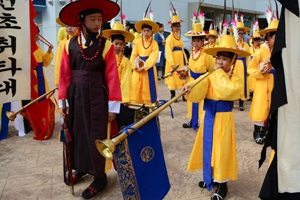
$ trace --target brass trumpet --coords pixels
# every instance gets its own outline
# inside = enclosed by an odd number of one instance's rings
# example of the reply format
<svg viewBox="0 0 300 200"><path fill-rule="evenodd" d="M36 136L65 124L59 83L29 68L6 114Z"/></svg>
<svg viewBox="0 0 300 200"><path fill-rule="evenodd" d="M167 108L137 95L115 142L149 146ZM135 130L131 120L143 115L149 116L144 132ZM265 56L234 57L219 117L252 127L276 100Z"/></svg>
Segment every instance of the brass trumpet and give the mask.
<svg viewBox="0 0 300 200"><path fill-rule="evenodd" d="M15 120L17 114L21 113L23 111L27 108L34 104L35 103L36 103L43 98L52 93L54 93L55 90L59 88L56 88L40 96L24 106L22 108L15 112L11 111L7 111L6 114L10 121L14 121L14 118Z"/></svg>
<svg viewBox="0 0 300 200"><path fill-rule="evenodd" d="M127 138L127 136L131 134L136 130L133 129L138 129L149 121L156 116L171 104L186 93L188 91L182 91L180 94L174 97L160 107L159 107L151 113L144 118L142 119L132 126L132 127L133 128L128 130L128 135L124 132L123 132L119 135L111 140L107 139L103 140L104 141L98 140L96 140L95 143L97 150L107 159L112 159L114 151L115 151L116 145L123 141L123 140ZM190 86L192 88L203 80L211 74L212 73L206 73L195 80L194 84Z"/></svg>
<svg viewBox="0 0 300 200"><path fill-rule="evenodd" d="M125 103L127 104L129 108L148 108L152 110L154 110L159 106L159 102L158 101L156 102L151 104L147 104L131 103Z"/></svg>

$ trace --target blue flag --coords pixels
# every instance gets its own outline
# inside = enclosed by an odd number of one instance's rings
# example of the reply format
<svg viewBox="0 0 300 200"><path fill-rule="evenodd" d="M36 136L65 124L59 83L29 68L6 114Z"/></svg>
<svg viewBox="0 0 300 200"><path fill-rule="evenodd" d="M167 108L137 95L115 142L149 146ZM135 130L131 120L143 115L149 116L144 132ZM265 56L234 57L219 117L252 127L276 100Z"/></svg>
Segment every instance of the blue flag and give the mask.
<svg viewBox="0 0 300 200"><path fill-rule="evenodd" d="M114 159L118 174L121 189L123 197L123 199L150 200L162 200L168 192L170 188L170 184L165 163L163 151L160 137L159 122L158 117L155 117L148 122L116 146L116 150L114 154Z"/></svg>

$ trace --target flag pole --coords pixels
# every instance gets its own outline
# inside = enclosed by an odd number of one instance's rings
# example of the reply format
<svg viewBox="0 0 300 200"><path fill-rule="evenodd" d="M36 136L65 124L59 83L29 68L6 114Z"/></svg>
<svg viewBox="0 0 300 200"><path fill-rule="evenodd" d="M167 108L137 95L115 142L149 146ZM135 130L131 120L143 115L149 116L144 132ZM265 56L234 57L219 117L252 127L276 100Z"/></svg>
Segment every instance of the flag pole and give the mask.
<svg viewBox="0 0 300 200"><path fill-rule="evenodd" d="M102 155L103 156L108 159L113 159L113 154L115 150L117 144L118 144L128 137L128 135L131 135L134 131L142 126L156 116L171 104L177 100L177 99L186 94L187 90L183 91L178 95L174 97L170 100L161 106L159 107L151 113L136 123L129 129L128 128L127 133L123 132L116 137L110 140L106 139L102 141L100 140L96 140L95 143L97 149ZM197 78L191 86L191 89L196 85L202 81L209 76L212 72L211 73L207 72L207 73Z"/></svg>
<svg viewBox="0 0 300 200"><path fill-rule="evenodd" d="M56 89L59 89L57 88L54 89L40 96L27 104L17 111L13 112L14 111L7 111L6 114L10 121L15 121L13 120L17 117L15 116L20 113L32 105L36 103L40 100L47 96L48 95L55 92Z"/></svg>

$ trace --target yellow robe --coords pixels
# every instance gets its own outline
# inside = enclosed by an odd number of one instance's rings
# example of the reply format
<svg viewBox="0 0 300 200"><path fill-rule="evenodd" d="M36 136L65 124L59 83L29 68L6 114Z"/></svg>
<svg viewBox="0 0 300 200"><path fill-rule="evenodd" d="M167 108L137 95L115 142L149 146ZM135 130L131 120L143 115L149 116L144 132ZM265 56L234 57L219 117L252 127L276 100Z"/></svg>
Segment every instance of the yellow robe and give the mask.
<svg viewBox="0 0 300 200"><path fill-rule="evenodd" d="M61 27L58 32L57 39L58 43L59 43L65 39L66 39L68 34L67 35L66 28L65 27Z"/></svg>
<svg viewBox="0 0 300 200"><path fill-rule="evenodd" d="M122 56L122 60L119 66L118 67L118 72L121 85L122 99L122 103L126 103L130 102L130 94L131 88L132 72L131 65L128 59L124 56ZM117 65L119 61L119 56L117 55L116 54Z"/></svg>
<svg viewBox="0 0 300 200"><path fill-rule="evenodd" d="M250 91L254 91L254 90L256 86L256 79L252 76L249 75L248 77L249 83L249 87ZM252 45L250 48L251 57L250 55L250 60L252 60L255 54L255 52L259 50L259 47L258 49L254 49L254 48Z"/></svg>
<svg viewBox="0 0 300 200"><path fill-rule="evenodd" d="M48 52L44 52L42 48L38 45L38 49L33 53L35 58L38 63L42 63L43 68L44 67L48 67L51 63L52 60L54 56L53 52L52 52L49 54ZM44 70L43 73L45 85L46 92L49 91L49 87L47 79L45 75ZM38 91L38 85L34 86L35 90ZM34 72L37 77L37 73L35 69Z"/></svg>
<svg viewBox="0 0 300 200"><path fill-rule="evenodd" d="M256 79L256 84L255 91L250 109L249 117L255 122L260 122L266 120L268 116L271 102L271 95L274 85L274 77L272 73L270 73L263 75L258 68L259 63L263 62L264 61L271 56L271 53L267 45L263 44L261 47L255 54L249 66L248 71L249 74Z"/></svg>
<svg viewBox="0 0 300 200"><path fill-rule="evenodd" d="M195 60L191 57L194 55L191 54L189 61L189 70L190 68L189 77L189 82L194 80L194 79L191 75L191 71L195 73L202 74L207 72L208 71L212 71L214 64L213 60L214 61L212 56L209 55L202 52L200 56L197 60ZM191 119L192 117L192 103L191 101L187 101L187 118ZM199 104L198 118L201 124L202 119L204 115L203 114L203 102L202 100ZM197 56L196 54L194 57L196 58Z"/></svg>
<svg viewBox="0 0 300 200"><path fill-rule="evenodd" d="M150 87L148 74L148 70L152 68L154 75L154 81L156 83L151 86L155 87L155 91L157 96L157 85L158 87L157 78L157 73L155 65L158 58L158 55L159 51L157 42L152 38L152 41L150 46L148 47L149 43L144 45L149 48L144 48L143 43L143 39L141 38L137 40L132 52L130 59L131 66L133 71L132 76L131 96L130 94L131 100L129 100L133 103L145 104L150 105L151 103ZM145 68L141 72L137 71L135 66L134 65L135 59L136 61L137 56L141 57L148 56L148 58L145 63Z"/></svg>
<svg viewBox="0 0 300 200"><path fill-rule="evenodd" d="M211 158L212 174L215 181L219 182L231 180L237 180L238 176L238 167L236 149L236 139L234 121L234 115L232 111L230 112L217 112L214 121L213 133L212 156ZM221 69L215 71L207 78L202 81L192 89L190 93L186 97L188 101L199 102L204 99L232 101L239 98L239 93L243 85L242 80L237 74L233 74L231 78ZM197 135L188 165L187 170L194 171L199 169L203 169L203 126L200 126ZM189 86L194 82L190 82Z"/></svg>
<svg viewBox="0 0 300 200"><path fill-rule="evenodd" d="M247 87L249 83L248 77L245 81L244 76L244 66L243 61L239 60L237 60L236 63L234 70L234 74L236 74L240 76L243 81L243 84L244 82L245 83L246 80L247 82ZM245 84L244 84L243 85L243 86L240 92L240 99L245 100L244 93L245 95L245 89L246 89L247 94L249 97L250 90L249 92L249 87L245 88L245 86Z"/></svg>
<svg viewBox="0 0 300 200"><path fill-rule="evenodd" d="M173 70L171 66L175 65L176 66L180 66L176 69L180 70L184 65L188 65L188 61L185 56L183 48L184 45L181 37L180 40L175 39L173 33L171 33L166 39L165 50L166 58L165 75L166 75ZM180 89L185 84L185 80L180 79L178 75L176 73L172 73L172 75L165 79L165 84L167 84L169 89L171 90ZM173 51L175 47L183 49L181 50L177 50ZM186 62L186 64L183 63Z"/></svg>
<svg viewBox="0 0 300 200"><path fill-rule="evenodd" d="M249 97L250 92L249 87L249 82L248 78L247 71L245 72L244 67L244 65L240 65L240 64L235 67L235 72L233 73L236 73L243 79L244 83L243 89L241 91L240 99L243 100L247 100ZM246 51L250 53L250 48L248 44L246 42L238 41L238 46ZM250 56L246 57L246 69L248 68L250 61ZM244 78L244 73L247 73L246 74L246 79ZM244 89L245 86L245 91Z"/></svg>

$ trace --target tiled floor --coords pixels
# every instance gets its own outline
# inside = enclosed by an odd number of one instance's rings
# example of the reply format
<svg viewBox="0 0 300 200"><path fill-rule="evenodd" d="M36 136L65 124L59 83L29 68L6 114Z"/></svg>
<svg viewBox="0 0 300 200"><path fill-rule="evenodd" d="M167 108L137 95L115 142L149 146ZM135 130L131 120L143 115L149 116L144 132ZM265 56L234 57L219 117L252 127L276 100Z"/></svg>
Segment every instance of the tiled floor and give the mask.
<svg viewBox="0 0 300 200"><path fill-rule="evenodd" d="M11 123L9 136L7 139L0 141L0 200L23 200L28 199L33 200L63 200L80 199L80 193L91 183L91 177L87 177L75 187L75 196L72 196L68 187L63 183L62 168L62 144L57 139L59 124L57 114L57 121L54 136L46 141L37 141L32 138L33 134L32 132L22 138L17 136L17 133ZM196 135L196 131L182 128L182 123L187 121L186 116L186 102L180 101L171 105L175 116L174 120L170 116L170 111L168 108L159 115L161 126L161 135L171 188L164 200L194 200L198 199L209 200L212 193L197 186L199 180L201 180L201 172L188 172L186 169L189 157ZM231 200L251 200L258 199L259 192L267 167L267 163L264 164L262 168L258 170L258 162L262 146L257 145L253 140L252 133L253 126L250 120L247 116L250 108L250 102L245 103L246 110L242 112L238 110L236 104L234 110L236 122L237 146L239 165L239 178L237 181L228 183L229 191L226 199ZM93 199L116 200L122 199L121 192L119 188L116 171L112 170L108 174L108 185L105 191ZM170 95L162 80L159 83L159 99L163 99L168 100ZM53 76L53 68L49 68L45 70L48 75L48 79L51 80ZM52 81L49 85L54 87Z"/></svg>

